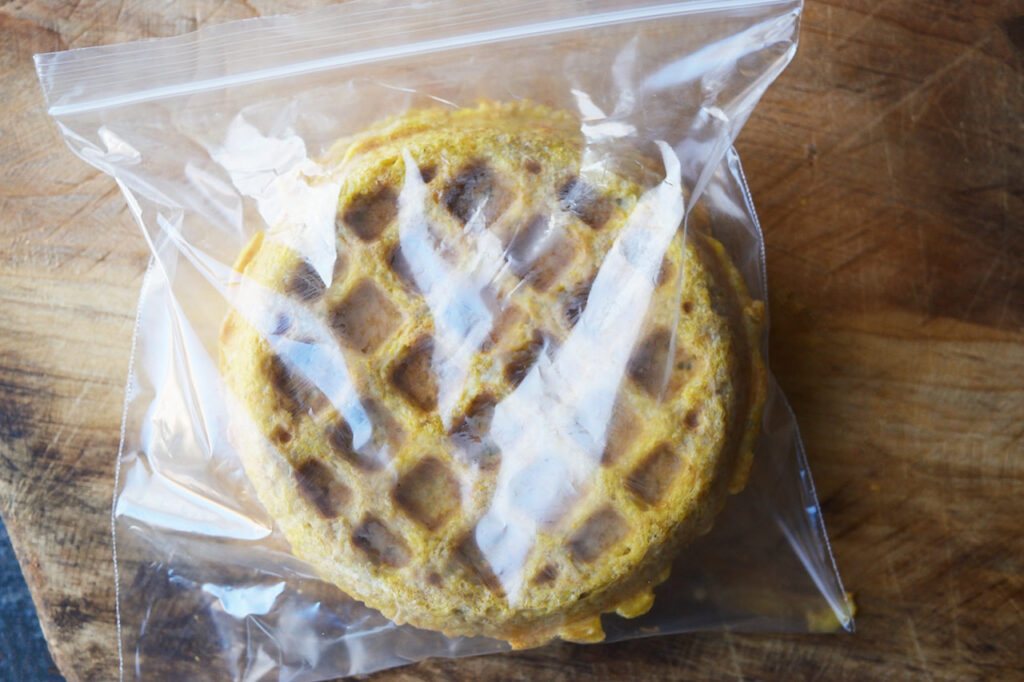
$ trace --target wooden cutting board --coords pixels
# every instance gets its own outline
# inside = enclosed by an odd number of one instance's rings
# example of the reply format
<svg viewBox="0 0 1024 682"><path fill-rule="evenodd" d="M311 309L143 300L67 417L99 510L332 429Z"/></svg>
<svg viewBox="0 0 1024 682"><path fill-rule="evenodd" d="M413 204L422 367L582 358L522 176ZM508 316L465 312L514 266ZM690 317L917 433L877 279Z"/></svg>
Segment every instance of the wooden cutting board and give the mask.
<svg viewBox="0 0 1024 682"><path fill-rule="evenodd" d="M430 661L373 676L378 680L579 679L1021 679L1024 671L1024 136L1024 6L1009 0L985 2L808 1L798 55L755 113L738 142L766 235L772 321L772 365L800 420L840 570L859 607L857 635L828 636L710 634L675 636L604 646L555 645L527 652L456 661ZM72 156L45 114L30 58L39 52L175 34L225 20L310 7L321 2L77 2L73 6L21 0L0 4L0 482L0 508L34 597L55 661L70 680L111 680L117 671L109 522L113 472L134 309L148 253L112 180Z"/></svg>

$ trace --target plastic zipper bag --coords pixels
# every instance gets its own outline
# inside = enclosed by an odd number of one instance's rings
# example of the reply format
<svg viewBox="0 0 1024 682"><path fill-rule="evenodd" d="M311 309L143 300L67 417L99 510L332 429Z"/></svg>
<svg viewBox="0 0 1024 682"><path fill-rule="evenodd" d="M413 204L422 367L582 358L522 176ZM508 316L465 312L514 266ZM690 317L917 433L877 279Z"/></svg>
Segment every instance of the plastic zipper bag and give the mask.
<svg viewBox="0 0 1024 682"><path fill-rule="evenodd" d="M122 677L314 680L373 671L434 656L463 656L541 644L553 638L594 642L697 630L828 631L852 627L852 613L837 574L793 414L763 364L768 359L763 241L733 141L761 95L794 55L801 3L776 0L688 1L638 6L625 2L356 2L321 10L214 26L179 37L41 55L35 60L50 111L75 154L116 178L153 254L140 297L112 512Z"/></svg>

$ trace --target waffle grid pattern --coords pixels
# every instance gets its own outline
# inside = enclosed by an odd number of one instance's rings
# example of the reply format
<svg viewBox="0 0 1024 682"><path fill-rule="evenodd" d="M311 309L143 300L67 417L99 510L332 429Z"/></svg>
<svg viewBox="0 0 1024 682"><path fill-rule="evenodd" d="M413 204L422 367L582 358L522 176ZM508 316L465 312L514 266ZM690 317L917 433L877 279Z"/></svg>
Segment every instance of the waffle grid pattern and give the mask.
<svg viewBox="0 0 1024 682"><path fill-rule="evenodd" d="M495 405L516 388L542 356L556 354L585 308L591 282L643 188L617 176L580 178L576 134L549 129L545 112L527 111L522 126L496 141L489 114L457 131L458 148L447 137L421 144L424 127L395 125L343 144L344 156L333 150L336 177L343 178L336 229L337 258L328 284L304 258L267 238L235 267L320 318L332 332L372 427L370 439L361 438L315 384L241 319L228 317L221 360L237 394L263 382L267 388L251 407L262 434L291 467L296 500L268 504L275 516L310 516L304 532L286 533L300 555L324 553L342 560L313 562L347 591L395 619L458 634L486 633L522 645L538 643L554 634L579 640L600 639L599 613L610 610L633 616L650 606L652 585L663 577L672 535L685 522L705 530L716 509L702 511L731 409L730 324L711 309L715 286L679 233L666 255L639 341L631 356L591 484L542 525L522 570L530 587L512 603L473 536L476 522L487 510L503 454L486 435ZM419 155L417 179L425 184L425 243L463 293L432 309L421 261L407 256L402 221L403 184L409 179L400 149ZM451 328L479 328L482 319L486 333L468 353L452 347ZM523 484L535 488L549 484L550 471L526 469ZM287 337L291 319L280 313L274 331ZM305 548L305 532L322 536Z"/></svg>

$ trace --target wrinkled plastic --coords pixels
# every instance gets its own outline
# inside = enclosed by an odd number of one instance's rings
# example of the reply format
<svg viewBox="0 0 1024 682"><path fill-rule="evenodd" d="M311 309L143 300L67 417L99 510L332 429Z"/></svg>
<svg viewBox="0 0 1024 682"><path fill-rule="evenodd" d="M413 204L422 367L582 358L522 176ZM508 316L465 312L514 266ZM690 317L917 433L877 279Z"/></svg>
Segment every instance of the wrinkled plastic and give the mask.
<svg viewBox="0 0 1024 682"><path fill-rule="evenodd" d="M238 398L226 390L218 365L218 334L232 307L255 319L262 315L240 296L232 264L254 234L286 224L311 226L285 238L317 268L317 235L333 234L337 186L303 181L324 171L319 160L337 139L357 133L380 119L421 107L473 107L479 99L510 101L527 99L573 113L580 121L585 163L609 168L641 150L661 164L662 188L682 184L685 203L662 202L655 211L669 238L698 214L735 263L753 299L767 301L762 236L732 142L765 89L793 57L801 3L778 0L691 1L643 6L607 0L600 2L354 2L320 11L216 26L180 37L37 56L37 70L52 113L74 153L115 178L153 253L139 301L112 512L122 678L314 680L373 671L434 656L460 656L504 650L508 644L483 637L454 637L395 623L339 591L295 555L256 495L240 463L230 426ZM822 631L852 628L852 614L834 564L795 420L771 377L749 482L743 492L729 498L714 527L679 554L649 613L633 619L604 615L606 641L695 630ZM593 365L628 357L640 324L620 305L619 334L584 359ZM338 385L337 358L327 350L306 357L306 370ZM609 419L607 406L584 411Z"/></svg>

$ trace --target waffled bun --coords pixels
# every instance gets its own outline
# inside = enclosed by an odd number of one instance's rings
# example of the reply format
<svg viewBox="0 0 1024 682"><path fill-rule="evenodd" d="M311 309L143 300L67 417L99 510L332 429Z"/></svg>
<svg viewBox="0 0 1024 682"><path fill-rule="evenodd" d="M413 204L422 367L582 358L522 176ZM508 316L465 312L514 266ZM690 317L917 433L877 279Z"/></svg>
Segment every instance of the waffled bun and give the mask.
<svg viewBox="0 0 1024 682"><path fill-rule="evenodd" d="M601 613L636 616L648 610L677 550L709 526L728 495L744 486L764 395L764 371L757 346L763 308L749 297L722 247L692 222L683 239L681 190L667 182L657 160L645 160L627 174L586 158L578 120L536 104L482 104L475 109L415 110L337 144L321 162L324 173L309 184L339 188L333 257L306 259L273 233L255 237L237 260L239 304L224 322L221 350L222 375L248 412L233 420L232 435L257 493L298 554L342 590L396 621L455 635L488 635L525 648L556 636L575 641L602 640Z"/></svg>

